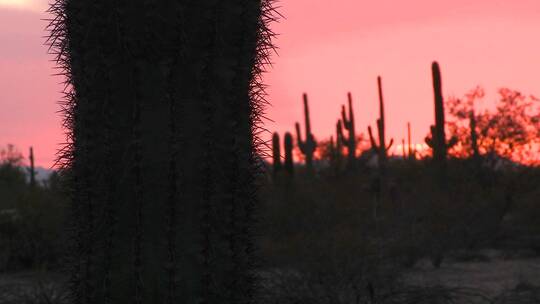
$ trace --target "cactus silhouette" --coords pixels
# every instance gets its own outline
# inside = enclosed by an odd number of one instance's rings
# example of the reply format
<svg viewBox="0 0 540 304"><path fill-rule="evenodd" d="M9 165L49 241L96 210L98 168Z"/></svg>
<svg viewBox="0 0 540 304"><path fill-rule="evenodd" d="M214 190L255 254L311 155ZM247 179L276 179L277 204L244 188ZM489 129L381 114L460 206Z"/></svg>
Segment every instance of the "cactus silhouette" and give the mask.
<svg viewBox="0 0 540 304"><path fill-rule="evenodd" d="M352 96L350 92L347 94L348 100L348 119L345 107L345 105L342 105L341 114L342 118L343 126L348 132L347 138L343 133L342 127L338 127L339 136L337 140L344 143L347 148L348 152L347 168L353 168L355 164L356 160L356 151L357 141L355 133L355 123L352 104Z"/></svg>
<svg viewBox="0 0 540 304"><path fill-rule="evenodd" d="M286 132L284 138L284 147L285 153L284 166L285 172L287 172L289 176L293 176L294 174L293 153L293 136L288 132Z"/></svg>
<svg viewBox="0 0 540 304"><path fill-rule="evenodd" d="M388 155L388 151L391 147L393 143L393 139L392 138L388 144L386 144L385 133L385 127L384 104L382 86L382 81L380 75L377 79L378 86L379 102L379 119L377 119L378 137L380 143L377 144L372 132L371 126L368 126L368 132L372 148L377 152L379 165L383 169L385 166Z"/></svg>
<svg viewBox="0 0 540 304"><path fill-rule="evenodd" d="M280 140L279 133L275 132L272 137L272 147L273 167L273 175L275 179L279 173L280 172L282 167L280 150Z"/></svg>
<svg viewBox="0 0 540 304"><path fill-rule="evenodd" d="M408 153L408 158L411 160L415 160L416 158L416 152L413 147L413 145L411 141L411 126L410 122L407 122L407 127Z"/></svg>
<svg viewBox="0 0 540 304"><path fill-rule="evenodd" d="M335 143L334 145L333 135L331 138L332 154L331 154L334 161L338 167L341 165L342 157L342 151L343 143L342 132L343 134L341 120L338 120L336 124L336 138Z"/></svg>
<svg viewBox="0 0 540 304"><path fill-rule="evenodd" d="M457 143L457 138L453 137L450 141L446 141L445 128L445 121L444 104L442 92L442 84L439 64L436 62L432 62L432 72L434 93L435 113L435 125L430 126L431 136L426 137L425 141L428 146L432 148L434 161L437 165L439 167L440 173L444 175L446 164L447 150Z"/></svg>
<svg viewBox="0 0 540 304"><path fill-rule="evenodd" d="M256 261L253 229L256 194L255 178L260 167L259 156L262 141L258 136L264 103L264 87L260 80L272 48L268 23L274 19L271 1L216 1L204 0L192 2L166 1L149 2L140 0L114 2L108 1L57 0L49 10L56 15L50 26L49 44L67 79L64 107L64 121L70 141L59 157L58 165L70 171L72 195L72 239L69 257L71 303L248 303L254 300L256 282L254 271Z"/></svg>
<svg viewBox="0 0 540 304"><path fill-rule="evenodd" d="M341 120L338 119L336 126L336 138L334 141L334 136L330 136L330 156L330 164L333 169L335 174L338 174L341 169L343 156L342 154L343 148L341 134L342 136L341 125Z"/></svg>
<svg viewBox="0 0 540 304"><path fill-rule="evenodd" d="M30 177L30 186L33 187L35 186L36 182L35 176L36 176L35 168L34 163L34 158L33 147L30 147L29 150L29 156L30 166L28 169Z"/></svg>
<svg viewBox="0 0 540 304"><path fill-rule="evenodd" d="M307 94L304 93L303 96L304 113L305 123L305 129L306 133L305 136L305 140L302 140L300 125L297 121L295 125L297 137L297 143L300 150L305 157L305 161L308 172L312 171L312 165L313 155L317 147L317 143L311 131L310 119L309 112L308 99Z"/></svg>

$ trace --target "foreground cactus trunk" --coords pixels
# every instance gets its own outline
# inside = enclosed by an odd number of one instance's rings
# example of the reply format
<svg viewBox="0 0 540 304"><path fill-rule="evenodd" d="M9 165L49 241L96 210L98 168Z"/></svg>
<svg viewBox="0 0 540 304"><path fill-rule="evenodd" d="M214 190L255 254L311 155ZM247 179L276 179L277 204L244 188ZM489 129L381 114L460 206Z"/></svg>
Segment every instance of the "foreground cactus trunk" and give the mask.
<svg viewBox="0 0 540 304"><path fill-rule="evenodd" d="M264 102L259 79L270 48L268 24L272 10L267 1L164 1L105 1L60 0L50 8L58 17L51 23L51 47L57 52L59 65L65 69L68 85L65 104L65 121L71 141L59 159L70 172L73 197L71 268L71 292L74 303L252 303L256 281L253 271L255 261L252 227L255 204L255 179L259 162L257 155L259 144L257 125Z"/></svg>

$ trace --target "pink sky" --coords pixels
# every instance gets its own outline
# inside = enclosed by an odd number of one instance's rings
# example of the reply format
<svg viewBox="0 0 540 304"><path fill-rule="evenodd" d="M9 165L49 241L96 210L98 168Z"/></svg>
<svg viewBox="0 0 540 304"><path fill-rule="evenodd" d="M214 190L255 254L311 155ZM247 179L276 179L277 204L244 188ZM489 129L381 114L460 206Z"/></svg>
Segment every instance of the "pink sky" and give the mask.
<svg viewBox="0 0 540 304"><path fill-rule="evenodd" d="M266 76L272 107L268 109L268 116L275 122L268 122L266 128L272 131L293 131L294 121L302 121L301 93L307 92L309 96L313 130L317 139L331 136L342 103L346 102L346 91L352 91L358 131L365 133L367 124L373 124L377 116L376 76L382 75L385 96L388 134L399 142L404 135L407 120L412 122L414 141L421 142L433 119L433 110L430 65L433 60L439 61L442 71L444 95L462 95L477 85L482 85L488 93L486 103L494 99L496 89L503 86L540 96L540 88L536 77L540 67L540 42L537 38L540 27L540 0L438 0L380 0L376 1L338 0L333 2L318 0L281 0L280 11L286 18L273 27L281 35L276 41L280 56L274 56L274 66ZM61 78L49 76L55 72L43 45L46 22L39 19L48 18L44 12L45 1L0 0L0 104L0 146L12 142L25 153L30 145L35 146L36 160L41 166L51 166L58 143L64 141L57 112ZM21 4L14 8L13 3Z"/></svg>

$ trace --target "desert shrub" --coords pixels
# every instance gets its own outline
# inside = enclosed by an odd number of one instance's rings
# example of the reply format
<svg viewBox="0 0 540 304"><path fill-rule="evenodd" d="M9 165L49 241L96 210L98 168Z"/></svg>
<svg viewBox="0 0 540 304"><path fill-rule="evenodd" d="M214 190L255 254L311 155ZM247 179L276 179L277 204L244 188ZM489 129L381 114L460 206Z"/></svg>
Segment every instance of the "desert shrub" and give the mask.
<svg viewBox="0 0 540 304"><path fill-rule="evenodd" d="M60 190L59 185L55 188L38 186L30 187L23 178L11 191L10 202L6 203L1 199L4 203L0 208L0 255L0 271L14 271L20 269L55 267L60 261L63 254L64 234L65 196Z"/></svg>

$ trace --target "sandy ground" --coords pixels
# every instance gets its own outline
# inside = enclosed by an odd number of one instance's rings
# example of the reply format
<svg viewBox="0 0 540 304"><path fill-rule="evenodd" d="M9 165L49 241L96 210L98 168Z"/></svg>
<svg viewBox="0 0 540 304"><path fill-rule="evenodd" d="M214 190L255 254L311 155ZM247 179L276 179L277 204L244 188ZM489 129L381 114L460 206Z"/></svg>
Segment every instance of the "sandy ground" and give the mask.
<svg viewBox="0 0 540 304"><path fill-rule="evenodd" d="M422 286L438 284L450 287L464 287L477 289L489 297L493 297L509 290L516 290L523 286L540 286L540 258L522 254L517 256L509 256L493 250L489 250L476 255L479 259L467 262L452 260L452 259L442 264L440 268L433 268L428 261L421 261L405 276L409 283Z"/></svg>
<svg viewBox="0 0 540 304"><path fill-rule="evenodd" d="M439 285L450 287L461 287L472 288L479 291L488 297L493 298L509 290L515 290L523 286L535 286L540 287L540 257L532 255L522 254L510 256L494 250L481 251L467 256L470 261L463 261L465 255L456 255L445 260L440 268L434 268L429 261L423 260L417 263L405 276L405 281L409 284L418 286ZM48 293L52 297L56 297L57 289L65 281L65 277L59 274L53 273L17 272L0 274L0 291L3 295L10 294L20 294L25 290L29 294ZM0 301L0 304L13 302L6 302Z"/></svg>

